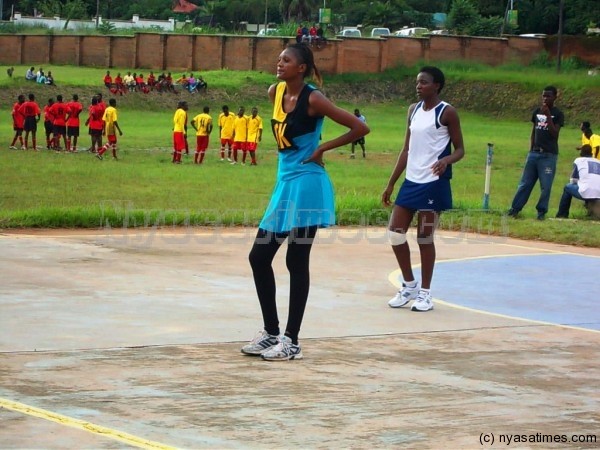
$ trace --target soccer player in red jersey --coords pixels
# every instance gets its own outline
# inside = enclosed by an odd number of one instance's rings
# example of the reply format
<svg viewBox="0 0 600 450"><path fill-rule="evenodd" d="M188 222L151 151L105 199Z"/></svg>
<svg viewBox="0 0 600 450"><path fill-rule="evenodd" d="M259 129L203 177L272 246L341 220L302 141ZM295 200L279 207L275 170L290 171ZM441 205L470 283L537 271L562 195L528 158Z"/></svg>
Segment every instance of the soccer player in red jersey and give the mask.
<svg viewBox="0 0 600 450"><path fill-rule="evenodd" d="M185 150L185 135L187 131L187 115L188 105L186 101L178 101L178 106L173 119L174 124L173 131L173 141L174 145L173 152L173 158L172 162L180 165L182 152Z"/></svg>
<svg viewBox="0 0 600 450"><path fill-rule="evenodd" d="M66 104L63 101L62 95L57 95L57 100L52 106L52 113L54 117L53 128L54 137L55 141L55 150L60 151L60 140L61 136L62 136L66 151L68 151L66 139L66 116L68 115L69 111Z"/></svg>
<svg viewBox="0 0 600 450"><path fill-rule="evenodd" d="M36 136L37 128L37 124L40 120L41 112L39 106L35 100L34 94L30 93L28 97L29 100L25 102L20 106L19 110L24 117L25 143L25 149L28 149L28 143L29 135L31 132L33 149L37 150Z"/></svg>
<svg viewBox="0 0 600 450"><path fill-rule="evenodd" d="M52 135L53 133L53 126L54 116L52 115L51 108L54 103L53 98L49 98L47 104L44 108L43 113L44 111L44 124L46 139L47 149L51 149L54 147Z"/></svg>
<svg viewBox="0 0 600 450"><path fill-rule="evenodd" d="M19 111L20 107L25 101L25 96L22 94L18 96L18 100L13 106L12 113L13 123L13 127L15 134L12 142L9 148L16 149L15 144L18 138L21 148L24 149L24 145L22 133L23 133L24 121L24 116Z"/></svg>
<svg viewBox="0 0 600 450"><path fill-rule="evenodd" d="M95 153L102 147L103 116L104 112L103 108L98 103L98 99L95 95L92 99L92 103L89 109L89 116L85 123L85 124L89 126L89 132L92 144L89 150L90 152Z"/></svg>
<svg viewBox="0 0 600 450"><path fill-rule="evenodd" d="M77 152L77 143L80 132L80 121L79 116L83 109L82 104L78 100L78 95L74 94L71 102L67 103L67 107L69 111L66 122L67 132L67 150L73 152ZM71 143L73 144L71 147Z"/></svg>

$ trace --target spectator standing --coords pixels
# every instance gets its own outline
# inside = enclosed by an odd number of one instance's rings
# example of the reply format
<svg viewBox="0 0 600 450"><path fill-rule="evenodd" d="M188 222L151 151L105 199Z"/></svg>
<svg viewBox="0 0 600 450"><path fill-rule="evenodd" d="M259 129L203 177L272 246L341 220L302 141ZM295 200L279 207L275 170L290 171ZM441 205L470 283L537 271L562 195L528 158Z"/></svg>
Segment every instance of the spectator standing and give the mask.
<svg viewBox="0 0 600 450"><path fill-rule="evenodd" d="M12 149L18 149L15 145L18 139L21 149L25 149L23 138L24 116L20 110L21 105L25 102L25 97L23 94L19 94L16 102L13 106L12 110L13 128L15 132L13 140L9 148Z"/></svg>
<svg viewBox="0 0 600 450"><path fill-rule="evenodd" d="M24 102L20 107L20 111L24 118L25 144L25 149L28 149L28 143L29 135L31 132L32 138L32 148L37 151L37 142L36 138L37 128L37 124L40 120L41 112L39 106L35 100L35 94L30 93L28 97L28 101Z"/></svg>
<svg viewBox="0 0 600 450"><path fill-rule="evenodd" d="M123 134L118 124L118 116L116 106L116 99L112 98L109 101L109 105L104 112L102 120L103 120L103 127L102 134L107 137L107 141L103 147L98 151L97 158L101 160L103 159L103 154L108 150L109 146L112 150L113 159L117 161L117 130L120 136Z"/></svg>
<svg viewBox="0 0 600 450"><path fill-rule="evenodd" d="M69 111L66 122L67 130L67 151L77 152L77 144L80 133L80 115L83 109L83 105L79 102L77 94L73 94L71 102L66 105Z"/></svg>
<svg viewBox="0 0 600 450"><path fill-rule="evenodd" d="M382 203L386 206L391 205L391 198L395 184L404 171L405 178L394 203L388 228L388 237L404 280L402 289L387 303L391 307L401 307L414 300L411 311L424 312L434 308L430 291L436 256L434 236L441 212L452 208L452 198L450 182L452 175L452 165L464 157L463 138L458 113L454 107L440 99L440 94L445 84L445 76L439 68L430 66L422 67L417 77L416 90L420 101L409 106L406 132L404 144L386 187L382 194ZM421 262L421 284L415 279L412 268L409 244L407 242L407 232L416 213L417 217L417 238Z"/></svg>
<svg viewBox="0 0 600 450"><path fill-rule="evenodd" d="M351 149L351 153L350 158L353 159L355 158L355 146L358 145L361 147L362 151L363 158L367 157L366 156L365 144L365 140L364 136L357 140L353 142L352 141ZM364 115L361 114L359 109L355 109L354 111L354 115L359 118L362 122L366 123L366 119Z"/></svg>
<svg viewBox="0 0 600 450"><path fill-rule="evenodd" d="M508 215L516 218L527 202L535 184L539 179L541 191L540 197L536 206L538 220L544 220L547 212L553 182L555 174L559 149L558 140L561 127L564 126L564 115L561 110L554 106L557 96L557 89L553 86L548 86L543 89L542 96L542 105L534 110L531 119L533 125L530 138L530 147L521 178Z"/></svg>
<svg viewBox="0 0 600 450"><path fill-rule="evenodd" d="M310 253L318 228L329 227L335 223L335 212L332 184L324 168L323 154L327 151L349 143L368 132L368 127L351 114L337 107L312 85L305 83L305 78L313 76L317 83L321 84L321 77L314 63L314 57L309 47L302 44L292 44L282 51L278 58L276 71L279 82L270 86L268 94L273 106L272 130L280 152L277 179L270 202L260 223L249 257L262 314L264 327L250 343L242 347L241 352L250 355L260 355L264 360L275 361L301 359L303 355L298 339L310 287ZM285 332L281 336L276 301L276 284L272 262L281 245L287 239L286 263L290 276L289 313ZM320 142L321 133L324 117L328 117L346 129L342 134L329 141Z"/></svg>
<svg viewBox="0 0 600 450"><path fill-rule="evenodd" d="M262 119L258 114L258 107L252 107L251 114L248 119L248 138L246 146L251 158L251 165L257 165L256 154L257 147L259 142L261 142L263 129L263 123ZM244 151L243 162L245 162L246 158L246 154Z"/></svg>
<svg viewBox="0 0 600 450"><path fill-rule="evenodd" d="M226 145L228 149L227 160L231 162L233 139L235 116L229 111L229 107L226 105L222 105L222 111L218 117L218 121L220 141L220 149L221 161L224 161L225 149Z"/></svg>
<svg viewBox="0 0 600 450"><path fill-rule="evenodd" d="M558 218L568 218L569 216L571 201L573 197L583 201L596 199L600 199L600 161L592 157L592 147L588 144L584 144L581 149L579 158L576 158L573 164L573 169L570 182L565 185L556 216Z"/></svg>
<svg viewBox="0 0 600 450"><path fill-rule="evenodd" d="M244 115L245 109L243 106L239 108L238 113L234 120L233 147L233 160L230 164L237 164L238 160L238 151L243 151L244 163L245 165L246 149L246 144L248 132L248 118Z"/></svg>
<svg viewBox="0 0 600 450"><path fill-rule="evenodd" d="M103 81L106 88L110 89L112 88L113 80L109 70L107 71L105 76L104 77Z"/></svg>
<svg viewBox="0 0 600 450"><path fill-rule="evenodd" d="M47 149L50 150L54 148L53 139L52 137L53 133L53 125L54 117L52 114L51 109L54 102L54 98L49 98L47 103L44 107L43 114L44 112L44 124Z"/></svg>
<svg viewBox="0 0 600 450"><path fill-rule="evenodd" d="M191 122L192 127L196 130L196 151L194 157L194 164L202 164L205 156L205 153L208 147L210 134L213 128L213 122L212 118L209 114L210 110L208 106L204 106L203 112L194 117Z"/></svg>
<svg viewBox="0 0 600 450"><path fill-rule="evenodd" d="M185 136L187 133L187 117L188 105L186 101L179 101L177 107L177 109L174 115L173 121L174 125L173 130L173 157L172 162L175 164L181 164L181 160L182 152L186 149Z"/></svg>
<svg viewBox="0 0 600 450"><path fill-rule="evenodd" d="M53 127L53 131L55 142L55 150L60 152L60 140L62 136L64 145L65 150L68 151L66 139L66 116L68 115L69 111L65 103L63 103L63 99L62 95L57 95L56 101L52 106L52 114L54 117Z"/></svg>

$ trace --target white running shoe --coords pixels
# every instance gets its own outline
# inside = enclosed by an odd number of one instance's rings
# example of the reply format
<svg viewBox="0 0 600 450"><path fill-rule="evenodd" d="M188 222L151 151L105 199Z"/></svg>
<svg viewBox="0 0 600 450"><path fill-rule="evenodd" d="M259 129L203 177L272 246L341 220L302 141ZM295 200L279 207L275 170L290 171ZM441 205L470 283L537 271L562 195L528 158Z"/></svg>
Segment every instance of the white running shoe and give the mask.
<svg viewBox="0 0 600 450"><path fill-rule="evenodd" d="M248 355L253 355L258 356L278 344L278 336L274 336L269 334L264 330L260 330L256 335L248 344L242 347L241 352Z"/></svg>
<svg viewBox="0 0 600 450"><path fill-rule="evenodd" d="M416 299L412 306L411 310L418 312L425 312L431 310L433 310L434 306L431 293L427 291L420 290Z"/></svg>
<svg viewBox="0 0 600 450"><path fill-rule="evenodd" d="M393 308L397 308L405 306L409 302L417 298L419 291L419 287L418 283L412 288L407 286L404 282L402 285L403 286L401 290L399 290L393 298L389 300L388 305Z"/></svg>
<svg viewBox="0 0 600 450"><path fill-rule="evenodd" d="M11 149L15 150L18 148L16 147L13 145L12 145L8 148Z"/></svg>
<svg viewBox="0 0 600 450"><path fill-rule="evenodd" d="M278 338L278 344L261 354L262 359L270 361L282 361L298 359L302 359L303 356L300 345L293 344L290 338L284 335Z"/></svg>

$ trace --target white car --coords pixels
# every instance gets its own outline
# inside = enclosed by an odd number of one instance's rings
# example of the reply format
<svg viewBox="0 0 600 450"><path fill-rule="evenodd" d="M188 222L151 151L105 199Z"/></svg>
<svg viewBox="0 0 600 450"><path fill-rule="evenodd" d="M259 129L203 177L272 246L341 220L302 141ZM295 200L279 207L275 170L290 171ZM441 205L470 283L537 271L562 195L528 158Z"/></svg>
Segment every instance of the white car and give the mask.
<svg viewBox="0 0 600 450"><path fill-rule="evenodd" d="M362 37L361 31L359 29L355 28L348 28L343 30L337 35L340 37Z"/></svg>
<svg viewBox="0 0 600 450"><path fill-rule="evenodd" d="M386 37L391 35L389 28L373 28L371 32L371 37Z"/></svg>
<svg viewBox="0 0 600 450"><path fill-rule="evenodd" d="M548 36L545 34L535 33L531 33L529 34L522 34L518 35L521 37L536 38L545 38Z"/></svg>
<svg viewBox="0 0 600 450"><path fill-rule="evenodd" d="M257 34L257 36L262 36L262 37L271 35L275 35L279 33L279 29L275 28L262 28Z"/></svg>
<svg viewBox="0 0 600 450"><path fill-rule="evenodd" d="M426 28L420 27L414 27L410 28L404 28L395 32L394 31L394 36L403 36L407 37L414 36L421 36L425 34L430 33L430 30Z"/></svg>

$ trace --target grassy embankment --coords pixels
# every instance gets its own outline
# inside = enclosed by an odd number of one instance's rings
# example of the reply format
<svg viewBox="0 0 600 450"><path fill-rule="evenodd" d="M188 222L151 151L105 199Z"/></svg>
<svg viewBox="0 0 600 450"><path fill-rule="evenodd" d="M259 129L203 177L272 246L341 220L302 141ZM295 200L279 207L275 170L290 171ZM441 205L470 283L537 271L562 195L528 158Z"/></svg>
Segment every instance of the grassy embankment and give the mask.
<svg viewBox="0 0 600 450"><path fill-rule="evenodd" d="M60 91L66 98L76 92L86 100L97 90L105 70L88 68L48 67L60 81L57 88L35 86L25 81L0 78L0 117L5 117L0 133L4 149L0 151L0 227L76 227L177 225L256 225L266 205L275 177L277 157L272 136L267 128L260 149L259 167L232 166L218 162L216 133L211 137L210 153L204 166L194 166L188 160L181 166L170 165L171 119L178 96L163 94L131 94L118 98L119 120L124 132L119 144L121 161L99 161L88 153L69 155L41 152L6 151L11 138L10 107L17 93L35 91L41 104ZM558 75L531 69L525 71L450 64L444 69L449 81L445 97L459 108L468 156L455 167L453 186L456 210L443 215L442 228L590 246L600 246L598 223L587 219L580 202L575 202L571 213L576 220L535 221L535 207L539 193L537 187L520 220L508 220L504 214L514 194L528 145L530 129L529 114L545 84L561 86L568 124L561 134L561 154L549 216L555 214L563 184L567 181L580 134L577 125L585 113L587 105L578 105L599 89L590 78L575 72ZM386 223L389 211L380 206L379 198L403 140L406 123L406 108L413 97L415 68L402 68L379 75L334 76L326 80L326 93L344 108L359 106L368 119L372 132L367 138L368 159L348 160L349 147L336 150L326 156L327 167L336 188L338 217L341 225L381 225ZM208 96L182 94L190 103L190 115L198 114L204 104L208 104L215 119L223 103L235 111L239 105L259 107L267 127L270 108L265 99L266 88L274 79L272 75L260 73L220 71L203 73L210 86ZM481 212L487 142L493 142L495 147L490 212ZM334 136L340 129L329 121L324 129L324 139ZM26 68L19 65L14 71L21 77ZM84 133L82 140L87 146L90 138Z"/></svg>

